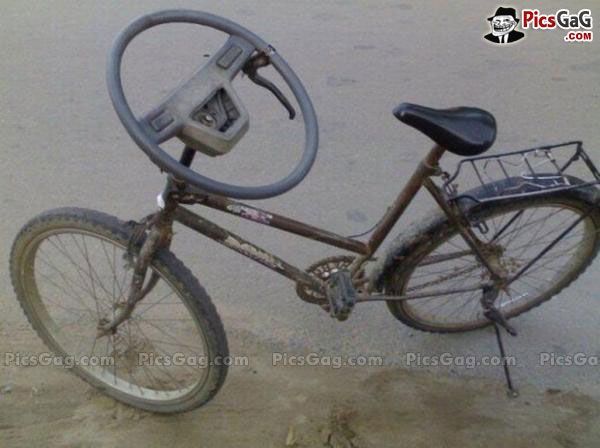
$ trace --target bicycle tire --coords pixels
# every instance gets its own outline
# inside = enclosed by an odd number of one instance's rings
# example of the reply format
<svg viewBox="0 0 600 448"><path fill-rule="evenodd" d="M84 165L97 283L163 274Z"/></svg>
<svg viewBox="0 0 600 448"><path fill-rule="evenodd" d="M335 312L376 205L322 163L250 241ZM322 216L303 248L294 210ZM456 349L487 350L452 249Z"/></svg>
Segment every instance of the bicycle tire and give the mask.
<svg viewBox="0 0 600 448"><path fill-rule="evenodd" d="M505 315L508 320L539 306L552 298L569 286L588 268L600 250L600 208L596 206L598 190L589 187L534 197L526 197L503 202L483 204L466 212L469 217L476 221L492 216L496 213L534 206L547 205L560 205L586 211L592 207L596 207L589 216L595 227L595 237L584 260L566 277L533 300L526 302ZM400 261L395 263L387 272L383 281L386 293L392 295L402 294L409 284L411 275L415 272L421 260L443 245L447 241L458 234L457 230L442 213L437 212L422 221L423 225L415 227L401 238L396 247L398 252L408 254ZM492 324L485 319L471 325L451 326L426 322L416 317L410 310L410 302L396 301L386 301L388 308L393 316L405 324L418 330L435 333L453 333L471 331L486 327Z"/></svg>
<svg viewBox="0 0 600 448"><path fill-rule="evenodd" d="M33 303L32 295L27 292L30 285L26 284L30 279L25 276L24 264L28 259L34 240L46 232L60 230L80 230L110 240L122 247L126 247L132 235L132 227L117 218L97 211L79 208L63 208L47 211L29 221L18 234L12 248L10 260L10 269L12 282L19 304L33 328L48 347L57 355L69 356L51 334ZM210 359L225 359L229 354L225 332L220 318L209 296L189 269L169 250L161 249L156 254L150 266L167 279L174 288L194 320L202 329ZM206 403L214 397L224 383L228 368L227 364L221 362L209 366L206 378L200 387L194 387L188 394L176 400L159 401L128 394L99 380L84 369L76 365L70 370L92 386L97 388L119 401L131 406L158 413L174 413L188 411Z"/></svg>

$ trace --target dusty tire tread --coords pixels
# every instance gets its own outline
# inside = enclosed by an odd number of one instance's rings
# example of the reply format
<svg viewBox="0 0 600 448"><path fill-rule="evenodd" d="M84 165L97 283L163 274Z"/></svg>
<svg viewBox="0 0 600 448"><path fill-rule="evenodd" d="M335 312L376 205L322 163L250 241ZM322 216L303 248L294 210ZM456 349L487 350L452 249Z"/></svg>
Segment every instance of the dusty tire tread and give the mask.
<svg viewBox="0 0 600 448"><path fill-rule="evenodd" d="M444 214L437 211L412 228L407 237L398 239L398 252L407 254L400 264L395 264L398 269L402 263L411 264L410 258L412 253L419 253L419 246L428 243L429 238L434 235L438 235L446 229L451 226ZM472 328L444 328L427 325L414 319L403 310L401 305L391 301L387 302L388 308L392 315L406 325L417 330L429 333L445 334L472 331L489 326L492 323ZM538 307L552 299L574 283L591 265L600 250L600 238L598 238L592 254L576 273L567 280L561 288L541 300L530 302L527 307L520 309L516 313L506 316L508 320L518 316ZM551 196L553 200L559 199L569 202L578 202L583 206L593 206L598 199L598 191L594 189L583 189L581 190L571 190L558 195ZM385 288L389 291L394 274L388 271L385 276ZM593 214L597 223L600 223L600 211L596 210ZM410 241L409 247L402 248L403 241ZM484 213L480 208L479 213Z"/></svg>
<svg viewBox="0 0 600 448"><path fill-rule="evenodd" d="M30 240L33 236L54 223L72 223L80 228L94 229L100 234L113 238L121 243L129 240L132 233L132 227L115 217L98 211L81 208L60 208L47 211L31 219L19 232L12 246L10 258L11 281L20 306L30 324L44 343L50 349L43 332L38 326L35 318L30 313L24 295L19 291L18 268L16 261L23 244ZM214 355L225 357L229 355L228 345L224 328L215 306L206 292L192 272L169 250L163 249L156 253L155 263L168 275L170 280L181 293L200 319L208 328L204 329L207 341ZM227 374L227 366L222 365L214 368L218 373L203 392L203 400L197 400L190 405L160 409L140 403L134 404L126 402L127 404L155 412L172 413L188 411L204 404L212 399L223 385ZM82 373L78 368L68 369L94 388L105 389L100 382L96 382ZM123 400L111 394L116 400ZM183 405L193 400L186 400Z"/></svg>

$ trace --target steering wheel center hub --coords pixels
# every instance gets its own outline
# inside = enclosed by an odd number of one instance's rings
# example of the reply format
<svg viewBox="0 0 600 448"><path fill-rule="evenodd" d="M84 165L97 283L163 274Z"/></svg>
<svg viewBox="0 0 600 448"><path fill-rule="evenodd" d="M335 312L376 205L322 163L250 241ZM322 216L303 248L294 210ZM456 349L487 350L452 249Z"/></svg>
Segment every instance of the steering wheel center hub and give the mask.
<svg viewBox="0 0 600 448"><path fill-rule="evenodd" d="M224 18L203 12L187 10L166 10L140 17L119 34L112 48L107 69L107 82L110 96L116 111L124 127L135 142L157 166L184 182L210 193L242 199L263 199L280 195L298 185L306 176L314 163L318 147L318 126L315 111L303 85L294 72L274 49L259 37L245 28ZM303 156L289 175L275 183L259 186L245 186L223 183L202 175L181 163L160 148L160 144L174 137L181 139L188 147L212 157L227 154L245 134L249 127L249 116L241 100L232 86L232 81L242 69L255 83L271 90L288 110L292 119L295 114L292 107L274 85L257 74L255 70L270 63L280 75L294 95L302 113L305 130L305 143ZM188 80L168 95L166 100L139 119L135 117L124 95L121 77L122 58L130 42L144 30L166 23L192 23L222 31L230 36L222 48Z"/></svg>

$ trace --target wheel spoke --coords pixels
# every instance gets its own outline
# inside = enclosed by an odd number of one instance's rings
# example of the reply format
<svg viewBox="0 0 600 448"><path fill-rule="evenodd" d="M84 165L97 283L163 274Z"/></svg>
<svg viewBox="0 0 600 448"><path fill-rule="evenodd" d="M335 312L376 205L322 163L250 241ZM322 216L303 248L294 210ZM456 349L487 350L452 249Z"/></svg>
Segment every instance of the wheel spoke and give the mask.
<svg viewBox="0 0 600 448"><path fill-rule="evenodd" d="M68 355L77 357L85 355L91 358L101 355L112 357L112 365L92 367L79 366L98 381L133 396L156 400L170 400L189 391L191 387L204 379L205 372L190 365L165 366L142 363L139 357L141 353L154 353L168 358L179 352L187 356L206 354L206 342L203 334L179 294L159 272L151 268L158 281L135 310L131 318L119 326L114 334L98 338L97 326L102 320L112 319L127 293L132 270L118 261L123 259L126 243L117 244L111 240L86 231L69 230L50 231L28 256L26 263L32 276L26 282L34 287L36 313L43 317L45 326ZM180 341L178 334L185 336Z"/></svg>
<svg viewBox="0 0 600 448"><path fill-rule="evenodd" d="M554 291L555 285L562 285L566 278L574 275L587 264L589 257L595 252L591 249L598 244L598 230L590 217L584 219L571 232L536 260L537 256L545 250L572 224L587 211L547 202L539 205L520 208L506 207L506 212L492 212L483 219L490 231L484 235L474 227L477 236L491 246L501 248L498 258L500 264L508 272L514 274L535 259L533 265L504 292L500 293L497 304L508 317L528 308L534 302L546 299L549 291ZM427 253L421 254L421 260L401 283L403 289L398 293L423 292L433 289L451 289L461 285L490 280L490 275L471 252L460 235L451 232ZM449 295L409 301L396 302L396 306L411 319L427 326L443 329L475 328L488 323L482 313L481 292Z"/></svg>

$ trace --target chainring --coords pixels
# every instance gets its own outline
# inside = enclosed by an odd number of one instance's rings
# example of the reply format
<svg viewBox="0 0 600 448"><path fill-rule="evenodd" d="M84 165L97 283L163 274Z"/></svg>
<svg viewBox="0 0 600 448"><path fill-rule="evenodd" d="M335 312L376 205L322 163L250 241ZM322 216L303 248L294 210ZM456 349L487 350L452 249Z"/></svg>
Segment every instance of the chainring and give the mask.
<svg viewBox="0 0 600 448"><path fill-rule="evenodd" d="M348 269L355 259L355 256L344 255L336 256L328 257L318 261L311 265L306 270L306 272L324 281L327 281L332 273L338 270ZM311 288L307 285L298 283L296 287L296 293L302 300L312 304L325 305L328 303L326 296L319 291ZM359 278L364 277L364 270L359 271Z"/></svg>

